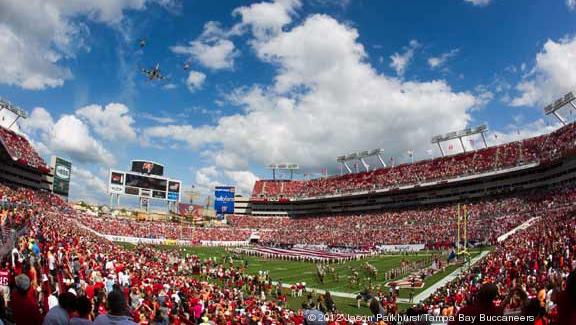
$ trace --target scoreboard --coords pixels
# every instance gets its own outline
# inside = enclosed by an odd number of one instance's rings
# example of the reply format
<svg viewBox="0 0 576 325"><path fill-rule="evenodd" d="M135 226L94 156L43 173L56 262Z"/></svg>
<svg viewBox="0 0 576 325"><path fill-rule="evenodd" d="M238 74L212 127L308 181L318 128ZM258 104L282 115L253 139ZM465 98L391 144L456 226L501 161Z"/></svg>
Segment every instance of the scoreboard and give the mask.
<svg viewBox="0 0 576 325"><path fill-rule="evenodd" d="M127 172L123 171L111 170L110 173L108 191L111 194L118 194L163 200L172 201L180 201L180 196L181 182L178 180L169 179L164 177L152 175L144 175L133 172Z"/></svg>
<svg viewBox="0 0 576 325"><path fill-rule="evenodd" d="M131 163L131 171L133 172L150 175L163 176L164 172L164 166L158 163L150 161L142 160L133 160Z"/></svg>

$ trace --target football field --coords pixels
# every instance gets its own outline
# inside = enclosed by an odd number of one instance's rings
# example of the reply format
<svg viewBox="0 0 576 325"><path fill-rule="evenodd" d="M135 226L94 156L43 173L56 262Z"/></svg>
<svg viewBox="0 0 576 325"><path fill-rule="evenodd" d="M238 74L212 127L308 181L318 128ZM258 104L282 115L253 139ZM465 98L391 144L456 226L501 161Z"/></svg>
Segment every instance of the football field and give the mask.
<svg viewBox="0 0 576 325"><path fill-rule="evenodd" d="M305 282L307 288L313 288L331 291L355 294L369 286L368 275L364 267L366 261L378 269L378 275L372 278L372 284L374 288L381 286L382 290L388 290L385 286L384 273L400 266L402 261L407 261L411 262L429 259L432 253L426 252L420 252L414 254L382 255L349 262L331 264L338 275L338 280L330 274L326 274L323 284L319 281L314 263L307 262L289 261L242 255L242 259L248 263L247 270L249 274L256 274L260 271L267 271L273 281L280 281L285 284L291 284ZM216 247L188 247L184 249L186 253L197 255L201 258L216 257L220 263L224 257L231 255L224 248ZM459 265L449 265L444 270L425 279L423 287L415 290L416 295L455 270ZM361 279L359 285L351 285L348 280L355 270ZM401 290L400 297L407 298L409 294L408 290ZM481 252L474 249L471 253L472 258ZM445 262L445 257L439 257Z"/></svg>
<svg viewBox="0 0 576 325"><path fill-rule="evenodd" d="M256 275L260 271L268 271L272 281L280 281L284 284L291 284L305 281L307 288L327 290L333 293L333 298L340 311L346 313L360 315L369 315L370 311L365 304L357 308L355 298L337 297L334 293L342 293L354 296L367 287L368 282L363 282L355 286L349 284L348 278L355 269L363 277L368 276L362 265L367 261L378 269L378 276L371 282L374 288L381 287L383 291L389 289L385 286L386 280L382 277L385 272L400 266L402 261L416 261L428 259L432 253L428 252L420 252L415 254L381 255L360 260L341 263L331 264L339 275L338 281L329 275L325 277L323 285L319 280L316 274L316 269L314 263L306 262L287 261L250 256L241 256L242 261L237 260L233 262L238 265L244 261L247 261L247 273ZM220 247L188 247L181 248L182 254L189 254L198 255L201 259L208 258L217 258L217 262L221 262L228 256L233 254ZM461 264L450 264L444 270L424 279L424 286L415 290L415 296L448 275L458 268ZM289 289L285 289L288 296L288 307L298 309L306 297L290 297ZM408 298L410 292L406 289L400 289L400 298ZM481 250L471 250L471 259L480 254ZM407 308L410 304L398 304L401 309ZM131 244L118 243L127 248L133 248ZM174 249L174 246L159 246L163 249Z"/></svg>

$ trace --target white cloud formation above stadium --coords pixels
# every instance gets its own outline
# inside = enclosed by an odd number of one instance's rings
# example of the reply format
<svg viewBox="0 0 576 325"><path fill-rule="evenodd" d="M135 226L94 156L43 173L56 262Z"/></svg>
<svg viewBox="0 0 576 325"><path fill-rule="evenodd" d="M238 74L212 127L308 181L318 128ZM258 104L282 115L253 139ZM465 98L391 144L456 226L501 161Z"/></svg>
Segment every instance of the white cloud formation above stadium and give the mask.
<svg viewBox="0 0 576 325"><path fill-rule="evenodd" d="M203 66L212 70L229 69L233 67L235 58L239 55L239 51L235 49L234 43L227 39L231 34L223 30L217 22L211 21L205 24L203 33L195 40L190 42L188 46L176 45L170 48L173 53L184 55L188 55L193 60L199 63Z"/></svg>
<svg viewBox="0 0 576 325"><path fill-rule="evenodd" d="M172 0L118 0L108 1L74 0L49 1L39 0L2 0L0 4L0 83L18 86L27 89L42 89L62 86L64 82L72 77L71 70L64 66L63 61L74 58L78 50L88 50L83 38L88 32L88 26L75 18L87 17L92 22L105 24L114 27L119 27L123 19L125 10L144 10L149 3L155 3L165 7L172 7Z"/></svg>
<svg viewBox="0 0 576 325"><path fill-rule="evenodd" d="M465 0L465 2L469 3L475 6L486 6L491 3L491 0ZM567 0L569 1L571 0Z"/></svg>
<svg viewBox="0 0 576 325"><path fill-rule="evenodd" d="M198 71L190 71L186 81L187 88L188 88L190 92L194 92L202 87L203 84L207 76L203 73Z"/></svg>
<svg viewBox="0 0 576 325"><path fill-rule="evenodd" d="M439 68L445 65L447 61L457 55L459 51L458 49L453 49L453 50L443 53L438 56L434 57L429 57L427 61L427 62L430 67L430 68L435 69Z"/></svg>
<svg viewBox="0 0 576 325"><path fill-rule="evenodd" d="M558 41L548 40L544 45L542 50L536 55L535 64L533 68L516 87L520 94L509 103L513 106L531 106L538 105L543 106L548 104L559 96L562 96L565 92L576 89L576 37L568 37Z"/></svg>
<svg viewBox="0 0 576 325"><path fill-rule="evenodd" d="M390 58L391 60L390 67L394 69L397 75L402 77L405 72L407 67L413 59L415 50L422 46L417 40L411 40L408 46L404 48L404 53L394 53Z"/></svg>
<svg viewBox="0 0 576 325"><path fill-rule="evenodd" d="M279 1L266 4L266 11L257 5L235 10L241 16L243 27L249 27L252 32L251 46L259 59L277 68L273 84L267 86L259 85L237 89L227 100L243 107L243 111L237 114L221 117L216 125L197 126L173 124L143 129L145 140L166 139L187 143L191 148L210 150L211 154L226 153L245 166L250 162L261 164L277 161L293 161L313 168L333 164L337 155L359 150L383 147L391 153L414 149L428 148L429 139L434 134L465 127L470 119L469 110L476 105L477 99L469 93L455 91L443 80L424 82L405 81L378 73L369 63L363 45L359 43L357 30L326 15L311 15L300 24L287 29L299 1ZM273 11L284 19L271 21L268 16L260 13ZM213 162L220 167L224 167L221 158ZM221 150L204 149L208 147L219 146Z"/></svg>
<svg viewBox="0 0 576 325"><path fill-rule="evenodd" d="M29 118L21 122L22 131L32 138L36 147L41 149L46 154L60 154L70 158L79 163L86 164L100 164L108 167L115 163L114 157L97 138L92 135L91 129L103 139L110 141L117 139L134 140L137 133L133 126L134 120L129 114L129 110L124 104L111 103L105 106L91 105L77 109L74 115L70 114L61 115L56 122L47 109L40 107L34 108Z"/></svg>

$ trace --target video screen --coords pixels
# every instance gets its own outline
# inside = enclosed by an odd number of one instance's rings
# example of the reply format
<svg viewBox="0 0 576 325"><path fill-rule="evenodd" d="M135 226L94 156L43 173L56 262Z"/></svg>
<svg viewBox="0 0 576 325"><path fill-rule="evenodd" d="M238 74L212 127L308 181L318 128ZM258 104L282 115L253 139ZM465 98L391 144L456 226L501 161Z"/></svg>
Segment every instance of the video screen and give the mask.
<svg viewBox="0 0 576 325"><path fill-rule="evenodd" d="M161 179L144 176L137 175L131 174L126 174L126 186L130 186L135 187L160 191L166 191L167 185L167 179Z"/></svg>
<svg viewBox="0 0 576 325"><path fill-rule="evenodd" d="M150 174L160 176L164 175L163 174L164 167L161 165L152 162L146 161L133 161L131 170L135 172L146 174Z"/></svg>
<svg viewBox="0 0 576 325"><path fill-rule="evenodd" d="M171 192L180 192L180 182L169 181L169 186L168 191Z"/></svg>
<svg viewBox="0 0 576 325"><path fill-rule="evenodd" d="M122 185L124 185L124 175L123 173L113 172L111 174L111 181L110 179L111 184Z"/></svg>
<svg viewBox="0 0 576 325"><path fill-rule="evenodd" d="M139 196L139 188L129 187L125 187L125 194L134 195Z"/></svg>

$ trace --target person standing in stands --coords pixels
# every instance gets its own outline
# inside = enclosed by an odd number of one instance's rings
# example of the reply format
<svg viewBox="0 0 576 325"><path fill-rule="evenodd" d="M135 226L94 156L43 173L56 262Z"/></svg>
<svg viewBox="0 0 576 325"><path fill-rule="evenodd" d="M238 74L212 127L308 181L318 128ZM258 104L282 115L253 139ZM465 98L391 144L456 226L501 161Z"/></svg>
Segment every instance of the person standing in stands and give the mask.
<svg viewBox="0 0 576 325"><path fill-rule="evenodd" d="M576 324L576 271L572 271L569 275L566 281L566 287L564 291L560 292L556 300L558 307L558 320L559 324L564 325L569 325Z"/></svg>
<svg viewBox="0 0 576 325"><path fill-rule="evenodd" d="M33 293L31 291L30 280L27 275L21 274L15 277L15 284L16 290L13 291L10 304L13 314L14 322L17 324L38 325L42 324L42 316Z"/></svg>
<svg viewBox="0 0 576 325"><path fill-rule="evenodd" d="M110 292L108 296L107 302L108 308L108 313L99 315L93 322L94 325L137 325L128 315L127 308L126 299L125 301L124 293L120 290L115 289Z"/></svg>
<svg viewBox="0 0 576 325"><path fill-rule="evenodd" d="M75 301L74 306L75 314L77 315L70 319L70 325L91 325L92 321L90 319L90 314L92 307L90 300L85 296L80 296Z"/></svg>
<svg viewBox="0 0 576 325"><path fill-rule="evenodd" d="M459 315L471 316L475 316L476 321L481 314L488 316L495 316L502 315L502 311L494 305L494 300L498 295L498 289L496 285L492 283L487 283L482 285L478 291L477 296L476 302L470 305L465 306L457 313L455 322L449 322L449 325L456 324L468 324L472 322L459 321ZM491 322L485 322L488 324Z"/></svg>
<svg viewBox="0 0 576 325"><path fill-rule="evenodd" d="M64 292L58 296L58 305L57 305L50 309L48 313L47 313L43 322L43 325L57 325L68 324L70 318L70 314L74 311L74 304L76 297L73 293L68 292Z"/></svg>

